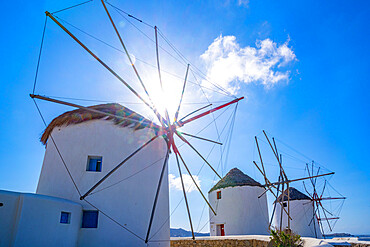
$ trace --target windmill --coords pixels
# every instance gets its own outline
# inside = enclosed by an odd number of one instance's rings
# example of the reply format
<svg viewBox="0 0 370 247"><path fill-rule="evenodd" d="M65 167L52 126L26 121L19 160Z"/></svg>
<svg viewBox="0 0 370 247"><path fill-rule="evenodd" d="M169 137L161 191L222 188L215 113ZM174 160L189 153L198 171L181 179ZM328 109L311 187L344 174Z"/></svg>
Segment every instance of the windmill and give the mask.
<svg viewBox="0 0 370 247"><path fill-rule="evenodd" d="M80 192L76 186L77 192L81 201L85 201L90 204L87 198L129 160L140 153L142 149L149 145L157 138L162 137L167 141L167 153L163 164L154 199L146 233L146 236L139 237L147 244L150 239L150 235L158 201L158 197L170 154L174 154L175 156L188 216L189 223L192 234L192 238L195 239L191 215L185 187L182 174L181 163L186 170L200 194L213 212L216 213L207 200L200 188L197 184L188 166L185 161L184 156L180 153L178 141L192 149L209 167L221 180L221 177L213 167L194 145L190 143L188 137L195 138L204 141L220 144L220 142L180 131L181 128L195 121L222 109L232 105L236 105L245 97L238 97L232 96L233 100L215 107L210 104L192 111L181 118L179 118L188 80L188 75L190 70L190 64L187 65L186 73L177 109L172 120L166 108L163 116L155 105L138 69L135 65L132 56L129 52L113 19L107 7L107 4L117 10L117 8L108 2L101 0L102 6L112 26L122 48L145 94L144 96L139 93L122 77L95 53L89 48L62 23L56 14L62 11L77 7L92 1L89 1L51 13L46 11L46 18L37 67L33 90L30 96L33 100L46 126L46 123L38 106L36 99L80 109L96 114L100 114L110 118L134 122L143 126L149 125L156 130L156 135L147 141L108 172L88 190L84 192ZM40 95L35 93L37 77L47 21L50 19L63 30L63 31L104 68L119 81L155 115L160 124L156 125L125 116L116 115L94 108L81 105L51 97ZM160 67L159 46L158 36L162 35L157 26L152 27L155 35L156 55L157 68L160 85L158 85L163 91L162 71ZM212 84L216 89L228 92L217 84ZM121 224L118 225L135 235L128 228ZM139 19L131 15L127 14L129 17L141 22ZM213 107L209 110L204 109L209 107ZM118 224L114 219L110 219L114 222ZM55 143L51 135L51 140Z"/></svg>
<svg viewBox="0 0 370 247"><path fill-rule="evenodd" d="M338 196L325 195L325 191L328 190L328 187L331 187L328 180L324 178L322 178L324 181L322 186L321 193L319 190L317 181L317 177L315 178L310 178L307 184L303 180L303 185L306 192L311 199L313 207L313 216L308 225L313 225L314 227L316 238L319 234L318 235L319 230L325 237L325 233L329 231L330 232L332 231L335 224L339 218L339 214L342 207L346 198L343 196L333 188ZM313 160L310 166L307 162L306 165L305 170L308 174L310 176L314 174L319 174L321 167L317 166ZM327 209L325 204L332 201L338 201L339 203L338 207L333 212L333 208L330 210ZM320 229L317 229L314 221L317 221Z"/></svg>
<svg viewBox="0 0 370 247"><path fill-rule="evenodd" d="M319 174L319 171L315 175L309 172L309 176L300 178L293 179L289 179L283 167L283 161L282 156L279 152L274 138L272 138L272 142L263 129L264 138L265 137L272 152L278 163L279 171L278 182L271 182L267 177L261 152L257 136L256 135L255 140L260 160L261 168L256 161L252 161L256 167L262 175L264 177L266 189L265 193L269 191L275 199L275 201L269 225L270 230L271 228L274 217L279 219L277 228L281 231L286 229L291 230L291 224L292 220L294 220L291 214L291 195L292 191L296 194L298 193L297 190L291 187L291 183L306 180L315 181L317 178L332 175L335 173L333 172L323 174ZM277 204L280 209L280 215L276 215L277 213ZM286 221L286 226L283 227L283 222ZM301 199L306 199L304 198L298 198Z"/></svg>

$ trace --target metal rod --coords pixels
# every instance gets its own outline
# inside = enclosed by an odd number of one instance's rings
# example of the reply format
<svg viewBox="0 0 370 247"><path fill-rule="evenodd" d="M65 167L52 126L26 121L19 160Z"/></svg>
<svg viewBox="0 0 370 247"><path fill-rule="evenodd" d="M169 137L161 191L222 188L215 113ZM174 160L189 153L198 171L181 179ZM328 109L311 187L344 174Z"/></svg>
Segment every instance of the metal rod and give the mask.
<svg viewBox="0 0 370 247"><path fill-rule="evenodd" d="M160 190L162 181L163 180L163 176L165 172L169 155L169 147L168 147L165 159L163 165L159 180L153 205L148 227L147 234L145 239L145 243L147 243L149 238L151 228L154 216L157 203Z"/></svg>
<svg viewBox="0 0 370 247"><path fill-rule="evenodd" d="M135 155L141 150L153 141L159 136L157 135L156 135L147 142L145 143L121 162L109 172L93 186L82 196L81 195L80 200L82 200L87 196L94 190L104 181L110 176L119 168Z"/></svg>
<svg viewBox="0 0 370 247"><path fill-rule="evenodd" d="M66 28L51 14L47 11L46 10L46 15L50 18L59 26L73 39L83 48L112 74L120 81L137 97L155 113L156 113L156 110L143 98L123 79L112 69L98 57L88 48L78 39Z"/></svg>
<svg viewBox="0 0 370 247"><path fill-rule="evenodd" d="M175 132L178 137L192 148L203 160L212 170L221 180L222 178L212 166L197 150L196 148L189 143L189 141L188 141L176 131L177 132Z"/></svg>
<svg viewBox="0 0 370 247"><path fill-rule="evenodd" d="M165 128L164 121L164 120L155 107L145 86L135 66L127 49L125 45L117 28L104 2L104 0L101 0L101 1L106 12L115 31L126 54L133 69L140 83L146 94L147 95L152 107L152 109L156 115L159 121L161 122L163 128L164 126Z"/></svg>
<svg viewBox="0 0 370 247"><path fill-rule="evenodd" d="M197 112L206 108L210 106L212 106L212 104L208 104L208 105L202 107L194 111L193 111L190 113L181 118L180 121L181 121L187 117Z"/></svg>
<svg viewBox="0 0 370 247"><path fill-rule="evenodd" d="M179 103L177 110L175 114L174 122L177 122L178 117L181 105L183 98L183 97L185 90L188 74L190 64L188 64L187 67L185 78L182 91Z"/></svg>
<svg viewBox="0 0 370 247"><path fill-rule="evenodd" d="M184 132L180 132L182 136L183 135L189 136L191 137L206 141L214 143L219 145L223 145L222 143L205 138L201 137L200 137L190 134Z"/></svg>
<svg viewBox="0 0 370 247"><path fill-rule="evenodd" d="M190 171L180 153L181 152L178 152L178 156L179 156L183 164L191 178L193 182L202 196L205 201L214 214L214 215L218 215L217 214L206 198L197 184Z"/></svg>
<svg viewBox="0 0 370 247"><path fill-rule="evenodd" d="M244 97L240 97L240 98L235 99L225 104L219 106L208 111L202 113L184 121L180 121L177 123L181 126L182 126L199 118L204 116L221 109L232 104L236 103L241 100L245 98Z"/></svg>
<svg viewBox="0 0 370 247"><path fill-rule="evenodd" d="M177 153L175 152L176 159L178 167L179 173L179 174L181 181L184 197L187 210L188 214L189 221L191 229L192 235L192 239L195 240L194 232L191 217L189 207L185 190L185 188L182 176L181 170ZM173 145L173 142L172 143ZM173 146L174 148L174 145Z"/></svg>

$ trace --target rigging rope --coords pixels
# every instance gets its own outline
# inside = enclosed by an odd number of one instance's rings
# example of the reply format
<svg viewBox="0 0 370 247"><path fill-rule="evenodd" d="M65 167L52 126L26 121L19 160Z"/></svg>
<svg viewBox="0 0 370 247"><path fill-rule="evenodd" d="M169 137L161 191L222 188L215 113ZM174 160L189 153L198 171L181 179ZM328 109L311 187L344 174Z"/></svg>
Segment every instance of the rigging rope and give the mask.
<svg viewBox="0 0 370 247"><path fill-rule="evenodd" d="M79 195L80 197L81 195L81 194L75 181L73 178L73 177L69 170L63 157L62 156L60 151L51 133L49 135L56 149L59 156L60 157L63 164L69 176L72 181L75 188ZM46 128L47 126L46 122L42 114L40 109L35 100L34 98L33 101L42 120Z"/></svg>
<svg viewBox="0 0 370 247"><path fill-rule="evenodd" d="M101 39L83 30L63 19L57 16L54 16L58 19L65 24L66 24L72 27L82 33L97 41L121 53L125 54L125 53L122 49L117 48ZM218 91L214 89L201 85L201 87L219 94L221 94L225 96L229 96L222 91ZM183 80L183 77L170 72L165 70L161 69L161 71L169 75L179 79ZM136 60L153 68L156 69L158 68L154 65L149 63L139 58L135 57ZM168 54L172 56L172 54L170 53L161 46L159 45L160 48ZM188 82L197 85L199 84L189 80ZM151 39L153 43L154 41L153 40Z"/></svg>
<svg viewBox="0 0 370 247"><path fill-rule="evenodd" d="M32 89L32 94L34 94L36 86L37 79L38 75L39 68L41 57L42 51L44 40L45 34L47 23L47 19L48 19L46 15L45 19L45 23L44 24L42 37L41 42L39 53L37 65L36 70L34 81L33 90Z"/></svg>
<svg viewBox="0 0 370 247"><path fill-rule="evenodd" d="M99 208L94 205L90 202L85 199L83 200L89 204L89 205L93 207L100 212L109 219L124 229L130 233L134 236L143 241L145 241L145 240L131 230L124 226L103 211Z"/></svg>
<svg viewBox="0 0 370 247"><path fill-rule="evenodd" d="M204 79L220 90L224 92L226 95L231 97L236 98L236 96L232 94L221 86L214 82L211 82L203 72L189 61L165 36L161 31L162 30L158 29L158 33L183 61L183 62L180 61L175 57L160 46L161 50L162 49L172 57L178 61L180 63L185 66L187 66L187 64L191 64L197 71L198 75L200 75ZM152 39L135 25L120 13L121 12L134 19L154 29L154 26L147 23L117 7L106 1L104 1L112 7L127 21L132 25L140 32L150 40L155 43L156 42Z"/></svg>
<svg viewBox="0 0 370 247"><path fill-rule="evenodd" d="M91 0L83 2L82 3L71 6L57 11L50 13L53 14L58 13L63 11L77 7L93 1L94 0Z"/></svg>

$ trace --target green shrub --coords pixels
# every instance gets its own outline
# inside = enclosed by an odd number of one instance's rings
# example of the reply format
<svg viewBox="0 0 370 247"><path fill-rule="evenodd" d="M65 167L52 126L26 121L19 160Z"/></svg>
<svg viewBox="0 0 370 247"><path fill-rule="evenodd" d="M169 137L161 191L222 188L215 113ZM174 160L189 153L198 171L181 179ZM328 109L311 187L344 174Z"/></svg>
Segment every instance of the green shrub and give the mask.
<svg viewBox="0 0 370 247"><path fill-rule="evenodd" d="M277 247L300 247L304 246L302 244L301 236L290 231L292 230L288 230L283 231L275 230L271 230L271 238L272 246Z"/></svg>

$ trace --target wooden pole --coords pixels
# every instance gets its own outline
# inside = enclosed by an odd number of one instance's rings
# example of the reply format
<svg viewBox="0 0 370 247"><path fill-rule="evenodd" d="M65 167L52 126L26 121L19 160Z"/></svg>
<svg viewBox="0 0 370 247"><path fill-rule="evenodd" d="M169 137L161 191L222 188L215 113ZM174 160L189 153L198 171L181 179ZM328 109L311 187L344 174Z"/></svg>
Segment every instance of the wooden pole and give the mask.
<svg viewBox="0 0 370 247"><path fill-rule="evenodd" d="M290 216L290 190L289 183L287 183L288 197L288 216ZM290 217L288 217L288 228L290 231Z"/></svg>
<svg viewBox="0 0 370 247"><path fill-rule="evenodd" d="M276 199L277 200L274 202L278 202L286 213L287 213L284 207L283 206L282 202L278 201L277 199L278 199L274 192L272 191L271 187L272 187L274 186L270 186L269 188L268 186L268 189L273 195ZM255 165L260 171L261 173L261 170L258 166L254 160L253 162ZM266 176L267 182L268 184L272 185L271 183L267 178ZM265 185L264 187L266 187Z"/></svg>
<svg viewBox="0 0 370 247"><path fill-rule="evenodd" d="M185 90L188 74L190 64L188 64L187 67L185 78L182 91L179 103L177 110L175 114L174 122L177 122L178 117L181 105L183 98L183 97Z"/></svg>
<svg viewBox="0 0 370 247"><path fill-rule="evenodd" d="M212 104L208 104L208 105L202 107L198 109L191 112L180 119L180 121L181 121L187 117L195 113L208 107L212 106Z"/></svg>
<svg viewBox="0 0 370 247"><path fill-rule="evenodd" d="M206 141L214 143L219 145L223 145L222 143L205 138L201 137L200 137L186 133L181 131L182 132L177 131L178 134L183 135L184 135L195 138Z"/></svg>
<svg viewBox="0 0 370 247"><path fill-rule="evenodd" d="M193 149L202 159L212 170L221 180L222 178L212 166L199 152L195 147L190 144L191 143L187 140L176 131L177 132L175 132L178 137Z"/></svg>
<svg viewBox="0 0 370 247"><path fill-rule="evenodd" d="M104 2L104 0L101 0L101 1L106 12L115 31L124 50L135 73L140 83L146 94L147 95L150 102L153 110L156 115L161 123L163 128L164 127L165 127L164 123L165 121L164 120L155 107L145 86L135 66L127 49L125 45L117 28ZM168 125L171 123L167 123Z"/></svg>
<svg viewBox="0 0 370 247"><path fill-rule="evenodd" d="M190 171L180 153L180 151L179 153L177 149L177 153L181 160L188 173L196 187L205 201L208 205L209 207L212 211L214 215L218 215L217 214L208 201L204 195L196 182L193 177Z"/></svg>
<svg viewBox="0 0 370 247"><path fill-rule="evenodd" d="M212 113L223 108L232 104L236 103L241 100L245 98L244 97L240 97L240 98L235 99L225 104L219 106L207 111L197 115L191 118L184 121L179 121L178 124L180 127L184 125L197 119Z"/></svg>
<svg viewBox="0 0 370 247"><path fill-rule="evenodd" d="M276 182L270 183L274 185L280 184L283 184L299 181L313 178L325 176L336 174L334 172L330 172L330 173L323 174L307 177L295 179L289 180L285 180L281 182ZM262 186L264 186L268 185L266 184L264 185Z"/></svg>
<svg viewBox="0 0 370 247"><path fill-rule="evenodd" d="M281 170L282 170L282 174L283 174L286 180L287 180L287 177L283 169L280 161L279 158L278 154L276 153L267 135L265 131L263 129L263 132L273 152L277 160Z"/></svg>
<svg viewBox="0 0 370 247"><path fill-rule="evenodd" d="M191 229L192 235L192 239L195 240L195 236L194 234L192 222L190 212L188 203L186 194L183 180L181 170L177 153L175 152L176 159L178 167L180 179L181 181L183 192L184 197L187 210L188 214L189 221Z"/></svg>
<svg viewBox="0 0 370 247"><path fill-rule="evenodd" d="M157 68L158 70L159 78L161 89L162 95L163 93L163 87L161 73L160 67L159 54L158 36L157 33L157 26L154 27L155 32L155 36L156 50ZM169 126L171 123L168 112L167 108L165 106L165 113L166 119L168 123Z"/></svg>
<svg viewBox="0 0 370 247"><path fill-rule="evenodd" d="M262 168L264 177L265 179L265 184L266 182L266 175L263 163L262 157L259 146L258 141L256 136L255 135L255 140L259 155L259 156L261 163Z"/></svg>
<svg viewBox="0 0 370 247"><path fill-rule="evenodd" d="M152 128L158 131L162 129L159 128L153 124L144 124L143 121L141 121L127 117L124 117L116 115L102 111L94 109L90 107L86 107L72 103L67 102L51 98L39 95L30 94L30 97L47 101L59 104L73 107L91 112L101 114L110 117L118 119L126 120L134 122L142 125L148 127Z"/></svg>
<svg viewBox="0 0 370 247"><path fill-rule="evenodd" d="M150 232L154 216L157 203L163 177L166 169L169 155L169 148L168 146L166 156L164 161L158 184L157 188L153 205L148 227L147 234L145 239L145 243L147 243L149 239Z"/></svg>

